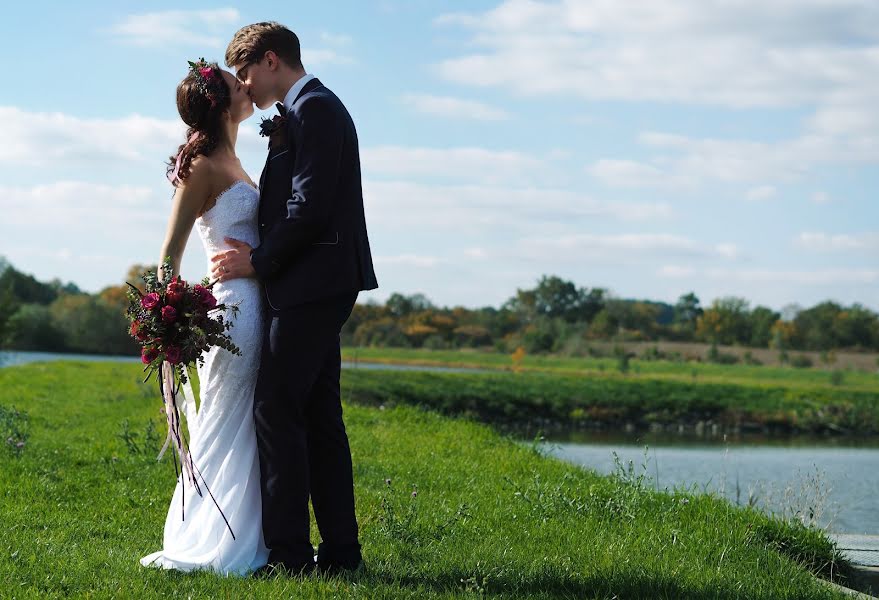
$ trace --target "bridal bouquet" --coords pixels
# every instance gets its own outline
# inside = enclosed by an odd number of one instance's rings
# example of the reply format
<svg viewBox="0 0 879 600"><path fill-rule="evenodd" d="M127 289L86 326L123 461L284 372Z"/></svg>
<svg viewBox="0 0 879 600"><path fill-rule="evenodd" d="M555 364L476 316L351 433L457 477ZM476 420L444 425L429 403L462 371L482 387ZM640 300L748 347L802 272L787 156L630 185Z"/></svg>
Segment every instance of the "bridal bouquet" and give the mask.
<svg viewBox="0 0 879 600"><path fill-rule="evenodd" d="M180 461L180 470L201 497L201 488L197 478L201 478L205 490L213 497L191 457L186 439L181 430L178 401L182 386L187 383L187 371L197 363L204 364L202 353L217 345L237 355L242 355L227 333L233 324L225 315L237 316L238 306L219 304L211 291L213 284L206 278L199 284L191 285L178 276L171 277L173 271L167 258L160 267L169 280L160 283L157 273L147 272L142 276L145 286L145 293L130 283L127 294L130 303L125 313L130 323L129 333L141 346L141 357L146 373L145 382L156 372L168 425L168 434L158 457L162 458L169 445L173 444ZM174 463L177 474L177 458Z"/></svg>
<svg viewBox="0 0 879 600"><path fill-rule="evenodd" d="M219 346L239 356L240 352L226 332L232 325L231 321L225 319L223 313L228 310L237 315L238 307L218 303L211 290L212 285L206 277L201 284L191 285L177 275L165 283L158 282L157 273L148 272L143 275L146 293L129 283L128 295L129 305L126 314L130 323L129 333L142 347L141 358L149 377L162 369L163 364L169 364L176 380L184 383L187 379L185 367L203 363L202 353L213 346ZM166 260L161 267L163 274L171 275L170 261Z"/></svg>

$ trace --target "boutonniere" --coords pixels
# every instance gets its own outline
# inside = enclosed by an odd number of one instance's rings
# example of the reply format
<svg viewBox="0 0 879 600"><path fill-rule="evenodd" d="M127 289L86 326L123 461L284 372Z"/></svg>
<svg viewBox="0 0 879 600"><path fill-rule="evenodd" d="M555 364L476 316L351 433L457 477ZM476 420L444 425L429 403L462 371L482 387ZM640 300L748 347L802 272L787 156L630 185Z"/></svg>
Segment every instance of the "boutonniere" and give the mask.
<svg viewBox="0 0 879 600"><path fill-rule="evenodd" d="M281 103L276 104L279 114L274 116L270 119L264 117L260 124L260 136L269 138L269 147L274 148L287 143L287 124L286 109Z"/></svg>

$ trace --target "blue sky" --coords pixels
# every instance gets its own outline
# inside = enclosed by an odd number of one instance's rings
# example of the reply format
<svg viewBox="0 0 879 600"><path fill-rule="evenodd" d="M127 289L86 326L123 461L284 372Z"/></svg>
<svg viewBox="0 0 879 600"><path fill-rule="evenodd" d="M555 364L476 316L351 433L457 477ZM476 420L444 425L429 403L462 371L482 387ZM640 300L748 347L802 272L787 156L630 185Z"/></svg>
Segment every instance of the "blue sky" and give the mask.
<svg viewBox="0 0 879 600"><path fill-rule="evenodd" d="M587 287L607 287L617 296L670 300L692 290L705 302L731 294L778 309L794 302L806 307L827 299L879 308L879 110L879 3L870 0L740 0L732 2L603 0L493 2L394 1L313 3L150 3L56 3L49 20L44 3L19 3L8 9L0 28L6 78L0 90L0 255L41 279L60 278L92 291L121 282L130 264L156 262L170 207L171 188L165 179L163 162L183 137L173 93L190 60L201 56L221 62L227 41L241 25L270 18L286 24L301 37L305 66L343 99L357 124L361 145L368 226L381 288L362 297L383 300L392 292L423 293L440 305L495 306L544 274L556 274ZM265 159L258 114L242 125L238 153L254 180ZM182 265L185 277L203 276L207 260L194 233Z"/></svg>

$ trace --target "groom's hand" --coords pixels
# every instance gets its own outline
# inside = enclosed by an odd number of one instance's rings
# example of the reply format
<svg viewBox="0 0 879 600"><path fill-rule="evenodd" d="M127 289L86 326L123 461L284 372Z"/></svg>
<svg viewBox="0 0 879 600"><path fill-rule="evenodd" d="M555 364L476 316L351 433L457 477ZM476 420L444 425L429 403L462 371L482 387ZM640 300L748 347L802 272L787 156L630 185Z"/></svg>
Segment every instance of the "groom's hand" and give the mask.
<svg viewBox="0 0 879 600"><path fill-rule="evenodd" d="M255 277L255 272L250 261L250 254L252 247L246 243L232 238L224 238L225 242L232 247L230 250L218 253L211 257L212 266L211 270L212 278L221 281L227 281L238 278L249 277Z"/></svg>

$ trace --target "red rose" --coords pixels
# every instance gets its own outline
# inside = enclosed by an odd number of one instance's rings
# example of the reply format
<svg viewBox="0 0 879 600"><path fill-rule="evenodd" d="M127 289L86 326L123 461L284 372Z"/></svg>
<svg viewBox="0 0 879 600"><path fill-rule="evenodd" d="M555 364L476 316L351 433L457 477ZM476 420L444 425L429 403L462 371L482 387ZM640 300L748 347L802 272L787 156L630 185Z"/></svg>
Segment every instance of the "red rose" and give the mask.
<svg viewBox="0 0 879 600"><path fill-rule="evenodd" d="M138 321L132 321L130 329L130 334L134 337L139 341L143 341L147 339L147 334L143 330L143 324Z"/></svg>
<svg viewBox="0 0 879 600"><path fill-rule="evenodd" d="M141 357L144 364L149 364L153 362L158 356L158 351L154 348L143 348Z"/></svg>
<svg viewBox="0 0 879 600"><path fill-rule="evenodd" d="M194 286L194 290L198 296L203 306L209 309L213 309L217 305L217 301L211 291L203 286L199 285Z"/></svg>
<svg viewBox="0 0 879 600"><path fill-rule="evenodd" d="M160 298L157 293L153 292L144 296L141 300L142 307L150 311L160 304Z"/></svg>
<svg viewBox="0 0 879 600"><path fill-rule="evenodd" d="M185 282L178 277L173 278L167 287L166 292L166 301L171 304L176 304L182 299L185 293L186 286Z"/></svg>
<svg viewBox="0 0 879 600"><path fill-rule="evenodd" d="M172 364L176 364L180 362L181 356L181 351L179 347L173 346L169 346L165 352L166 360Z"/></svg>
<svg viewBox="0 0 879 600"><path fill-rule="evenodd" d="M169 324L174 322L177 317L177 310L172 306L164 306L161 311L162 321Z"/></svg>

